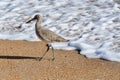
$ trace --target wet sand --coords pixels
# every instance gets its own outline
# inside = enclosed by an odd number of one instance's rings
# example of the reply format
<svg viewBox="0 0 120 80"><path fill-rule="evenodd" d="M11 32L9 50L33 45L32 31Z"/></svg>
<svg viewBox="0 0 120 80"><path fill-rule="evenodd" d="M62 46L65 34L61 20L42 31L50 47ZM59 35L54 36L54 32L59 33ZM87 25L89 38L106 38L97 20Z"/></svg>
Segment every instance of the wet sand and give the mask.
<svg viewBox="0 0 120 80"><path fill-rule="evenodd" d="M0 80L120 80L120 62L113 62L97 59L89 59L79 54L78 53L77 51L73 50L68 50L70 51L64 50L55 50L55 55L56 59L53 61L51 60L52 56L51 53L51 49L48 53L41 61L37 61L35 58L40 56L46 49L45 43L41 41L34 42L22 41L14 41L4 40L0 40Z"/></svg>

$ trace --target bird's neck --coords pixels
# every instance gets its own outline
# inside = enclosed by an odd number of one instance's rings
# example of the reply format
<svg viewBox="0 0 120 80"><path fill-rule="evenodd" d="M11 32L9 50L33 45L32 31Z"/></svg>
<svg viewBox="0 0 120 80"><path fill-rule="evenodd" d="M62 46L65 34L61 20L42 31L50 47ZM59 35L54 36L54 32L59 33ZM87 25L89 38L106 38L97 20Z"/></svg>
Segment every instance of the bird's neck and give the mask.
<svg viewBox="0 0 120 80"><path fill-rule="evenodd" d="M35 26L37 28L35 29L39 29L38 30L42 28L41 23L42 23L41 19L38 19Z"/></svg>

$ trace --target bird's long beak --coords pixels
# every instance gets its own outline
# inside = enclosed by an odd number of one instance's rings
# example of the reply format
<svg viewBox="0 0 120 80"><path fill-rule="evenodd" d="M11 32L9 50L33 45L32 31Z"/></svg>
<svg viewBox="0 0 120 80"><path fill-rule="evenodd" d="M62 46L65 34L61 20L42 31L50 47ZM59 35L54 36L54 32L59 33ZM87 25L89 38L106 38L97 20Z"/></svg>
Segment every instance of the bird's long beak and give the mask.
<svg viewBox="0 0 120 80"><path fill-rule="evenodd" d="M26 23L28 23L34 20L36 18L30 18L32 17L28 18L25 22Z"/></svg>

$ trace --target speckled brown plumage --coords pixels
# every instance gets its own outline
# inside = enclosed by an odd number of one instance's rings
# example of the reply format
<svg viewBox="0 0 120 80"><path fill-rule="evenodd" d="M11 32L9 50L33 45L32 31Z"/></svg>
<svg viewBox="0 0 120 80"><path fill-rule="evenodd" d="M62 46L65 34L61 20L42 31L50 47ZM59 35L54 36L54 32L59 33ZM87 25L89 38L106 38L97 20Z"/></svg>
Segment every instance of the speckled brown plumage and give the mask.
<svg viewBox="0 0 120 80"><path fill-rule="evenodd" d="M27 23L31 22L33 20L37 20L36 25L35 23L35 28L36 34L41 40L46 42L48 47L48 48L43 55L43 56L38 58L38 60L41 60L45 55L48 51L49 49L49 47L51 47L53 52L53 59L51 60L54 60L55 59L54 54L54 50L52 46L53 45L48 44L54 42L65 42L69 41L59 36L53 32L49 30L42 27L41 24L42 20L41 22L41 16L39 15L35 15L34 18L31 19L25 22Z"/></svg>

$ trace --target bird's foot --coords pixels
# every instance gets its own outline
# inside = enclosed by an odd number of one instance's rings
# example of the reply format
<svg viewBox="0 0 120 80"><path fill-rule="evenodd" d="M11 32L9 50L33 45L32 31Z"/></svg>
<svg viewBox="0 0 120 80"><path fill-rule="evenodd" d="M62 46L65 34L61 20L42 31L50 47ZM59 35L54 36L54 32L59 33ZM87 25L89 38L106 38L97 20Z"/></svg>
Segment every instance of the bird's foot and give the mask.
<svg viewBox="0 0 120 80"><path fill-rule="evenodd" d="M44 58L42 57L37 57L36 60L38 61L40 61Z"/></svg>
<svg viewBox="0 0 120 80"><path fill-rule="evenodd" d="M56 60L54 59L56 58L52 58L52 61Z"/></svg>

